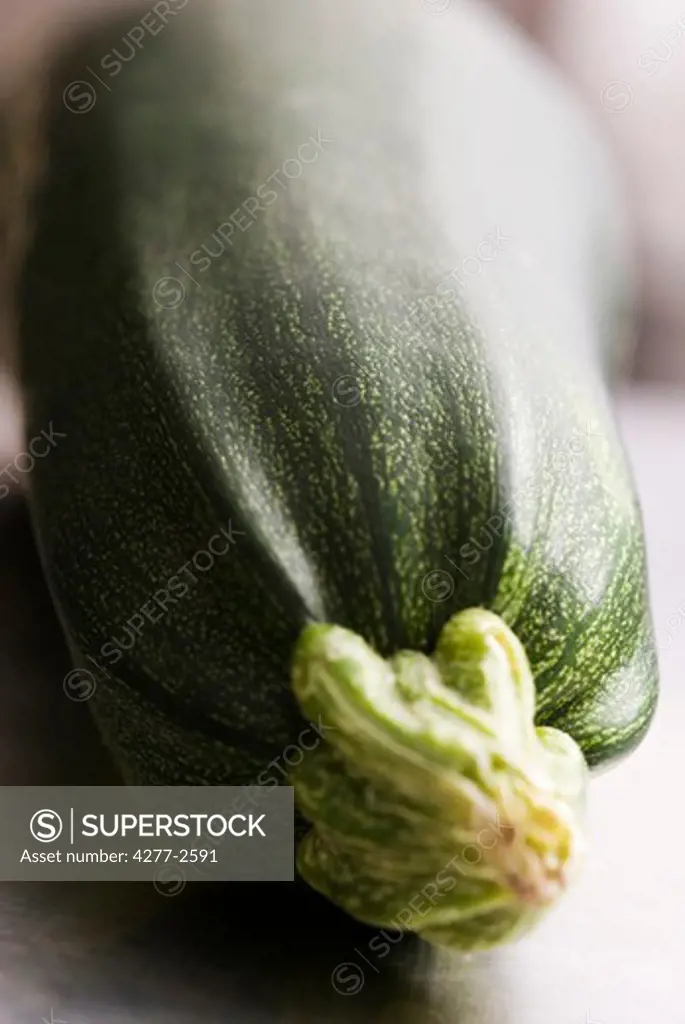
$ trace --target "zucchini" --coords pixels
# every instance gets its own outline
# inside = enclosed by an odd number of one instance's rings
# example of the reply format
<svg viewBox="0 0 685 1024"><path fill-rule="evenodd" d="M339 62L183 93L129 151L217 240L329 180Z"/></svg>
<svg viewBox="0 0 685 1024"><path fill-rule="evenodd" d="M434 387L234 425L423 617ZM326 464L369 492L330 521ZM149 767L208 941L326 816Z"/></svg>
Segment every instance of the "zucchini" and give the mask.
<svg viewBox="0 0 685 1024"><path fill-rule="evenodd" d="M65 436L30 473L31 508L43 561L76 668L94 674L93 713L128 782L142 784L271 784L292 778L303 817L314 826L300 845L299 866L305 879L364 922L417 930L433 942L465 950L496 944L526 929L559 895L581 861L586 770L614 762L640 743L654 712L657 682L640 511L607 394L607 374L631 304L630 256L611 168L582 116L540 58L493 15L462 1L438 18L413 0L323 0L196 2L165 6L164 32L117 25L77 46L54 71L46 120L49 167L36 199L35 230L20 288L21 359L29 437L51 426Z"/></svg>

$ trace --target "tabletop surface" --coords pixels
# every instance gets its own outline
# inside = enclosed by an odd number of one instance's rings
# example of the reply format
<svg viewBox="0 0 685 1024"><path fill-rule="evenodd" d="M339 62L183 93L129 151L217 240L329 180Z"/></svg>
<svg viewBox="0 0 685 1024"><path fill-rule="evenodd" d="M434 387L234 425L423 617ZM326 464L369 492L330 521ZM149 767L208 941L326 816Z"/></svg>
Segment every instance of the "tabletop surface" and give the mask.
<svg viewBox="0 0 685 1024"><path fill-rule="evenodd" d="M169 900L146 884L125 886L0 885L0 1024L299 1024L373 1021L382 1024L627 1024L682 1022L681 995L685 908L680 742L685 705L678 671L685 658L685 531L681 528L685 493L685 396L641 392L620 402L620 415L641 495L647 529L655 626L660 649L663 691L656 719L647 740L629 760L592 783L590 813L592 848L584 876L564 902L532 936L504 950L465 958L437 952L409 936L389 948L305 888L285 884L202 886ZM0 505L0 784L88 783L117 781L92 727L86 706L66 699L61 683L67 668L66 654L39 570L23 505L8 498Z"/></svg>

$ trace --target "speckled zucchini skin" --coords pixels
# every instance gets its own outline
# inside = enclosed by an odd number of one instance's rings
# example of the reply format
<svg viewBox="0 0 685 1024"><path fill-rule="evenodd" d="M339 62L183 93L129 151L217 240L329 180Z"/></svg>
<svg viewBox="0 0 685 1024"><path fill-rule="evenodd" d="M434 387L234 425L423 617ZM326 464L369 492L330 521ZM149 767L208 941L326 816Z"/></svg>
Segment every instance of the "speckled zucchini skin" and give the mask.
<svg viewBox="0 0 685 1024"><path fill-rule="evenodd" d="M565 729L579 742L591 766L610 761L638 744L654 712L656 681L640 513L606 396L601 351L618 337L627 291L624 239L604 158L578 112L539 59L495 19L463 2L439 18L413 0L307 0L206 3L192 0L125 61L131 17L69 55L54 75L47 121L51 167L40 194L21 296L21 354L29 438L50 424L66 435L30 474L32 510L41 553L76 664L95 672L94 714L128 779L142 783L239 783L283 777L282 751L305 728L290 690L288 665L303 624L322 619L357 631L385 655L404 647L430 651L441 626L457 609L480 605L497 611L520 637L535 672L538 723ZM229 523L235 542L204 571L192 559ZM73 80L92 82L96 103L83 111ZM173 595L160 611L160 590Z"/></svg>

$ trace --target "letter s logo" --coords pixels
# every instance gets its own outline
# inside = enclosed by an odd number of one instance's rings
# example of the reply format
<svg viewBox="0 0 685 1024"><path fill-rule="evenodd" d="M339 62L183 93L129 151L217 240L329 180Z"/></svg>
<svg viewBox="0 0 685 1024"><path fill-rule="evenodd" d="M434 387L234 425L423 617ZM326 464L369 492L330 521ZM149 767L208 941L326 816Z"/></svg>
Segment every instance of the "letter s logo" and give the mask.
<svg viewBox="0 0 685 1024"><path fill-rule="evenodd" d="M32 816L29 827L32 835L37 841L46 843L55 841L61 834L63 827L62 821L58 813L49 809L44 809L37 812Z"/></svg>

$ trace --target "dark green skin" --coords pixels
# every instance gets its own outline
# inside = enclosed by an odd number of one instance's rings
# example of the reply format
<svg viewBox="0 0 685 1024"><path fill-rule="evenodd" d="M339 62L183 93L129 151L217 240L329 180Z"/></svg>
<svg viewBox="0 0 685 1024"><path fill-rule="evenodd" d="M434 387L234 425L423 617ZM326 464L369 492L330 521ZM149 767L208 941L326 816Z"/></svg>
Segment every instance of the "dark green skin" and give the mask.
<svg viewBox="0 0 685 1024"><path fill-rule="evenodd" d="M283 749L305 728L288 684L292 646L308 620L331 621L357 631L386 655L404 647L430 651L441 625L458 609L480 604L498 612L520 637L532 664L538 693L537 721L569 731L592 765L609 762L637 745L652 718L657 686L639 509L606 396L601 353L620 333L625 252L603 158L582 119L548 71L495 21L462 3L438 18L414 0L311 0L210 4L194 0L113 75L113 47L126 56L129 20L70 55L53 80L48 121L51 168L37 203L36 227L21 294L21 353L29 438L49 425L66 435L30 475L32 510L44 562L76 663L94 669L98 681L92 709L127 778L140 783L240 783L284 779ZM510 241L416 324L407 319L497 226ZM156 594L230 520L236 541L209 571L180 574L189 591L161 612ZM61 93L75 79L92 81L86 65L102 77L94 109L78 115L65 108ZM215 230L262 186L263 204L220 252ZM328 140L296 179L279 170L317 130ZM147 605L134 647L117 659L101 645L132 642L125 625ZM155 283L169 274L184 281L185 299L170 309L174 282ZM277 170L286 184L267 208L267 178ZM215 255L204 269L202 243Z"/></svg>

